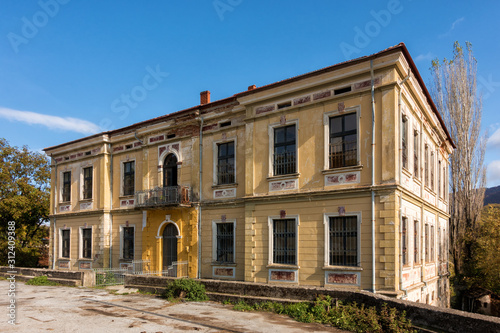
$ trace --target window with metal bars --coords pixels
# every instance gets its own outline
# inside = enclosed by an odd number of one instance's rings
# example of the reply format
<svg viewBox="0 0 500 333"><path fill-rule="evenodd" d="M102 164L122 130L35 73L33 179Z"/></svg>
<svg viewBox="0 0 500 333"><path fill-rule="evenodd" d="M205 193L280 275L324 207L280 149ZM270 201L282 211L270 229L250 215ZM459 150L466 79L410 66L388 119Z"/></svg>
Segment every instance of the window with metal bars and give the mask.
<svg viewBox="0 0 500 333"><path fill-rule="evenodd" d="M433 191L434 189L434 152L431 152L430 159L430 187Z"/></svg>
<svg viewBox="0 0 500 333"><path fill-rule="evenodd" d="M83 199L90 199L92 198L92 194L93 174L93 169L92 167L88 167L83 169L83 183L84 181L83 188Z"/></svg>
<svg viewBox="0 0 500 333"><path fill-rule="evenodd" d="M90 228L83 228L82 231L82 258L92 259L92 229Z"/></svg>
<svg viewBox="0 0 500 333"><path fill-rule="evenodd" d="M425 186L429 187L429 150L427 145L425 146L424 155L424 169L425 175L424 180Z"/></svg>
<svg viewBox="0 0 500 333"><path fill-rule="evenodd" d="M430 260L429 255L430 251L429 244L430 246L429 229L429 224L425 224L425 235L424 239L425 243L425 262L429 262Z"/></svg>
<svg viewBox="0 0 500 333"><path fill-rule="evenodd" d="M133 195L135 190L135 161L131 161L129 162L125 162L123 168L124 172L123 179L123 195Z"/></svg>
<svg viewBox="0 0 500 333"><path fill-rule="evenodd" d="M419 136L418 131L415 130L414 133L414 177L419 178Z"/></svg>
<svg viewBox="0 0 500 333"><path fill-rule="evenodd" d="M329 126L330 131L329 152L329 162L330 168L336 168L357 165L357 113L352 113L346 115L331 117Z"/></svg>
<svg viewBox="0 0 500 333"><path fill-rule="evenodd" d="M63 173L63 181L62 196L62 200L63 202L67 202L71 201L71 172L69 171Z"/></svg>
<svg viewBox="0 0 500 333"><path fill-rule="evenodd" d="M61 233L62 242L61 257L66 258L70 258L70 230L62 230Z"/></svg>
<svg viewBox="0 0 500 333"><path fill-rule="evenodd" d="M127 259L131 260L134 259L134 227L123 227L123 244L122 253L123 259Z"/></svg>
<svg viewBox="0 0 500 333"><path fill-rule="evenodd" d="M216 256L215 261L221 263L234 263L234 223L216 223Z"/></svg>
<svg viewBox="0 0 500 333"><path fill-rule="evenodd" d="M295 124L282 127L274 128L274 148L273 167L274 175L283 175L296 173L296 126Z"/></svg>
<svg viewBox="0 0 500 333"><path fill-rule="evenodd" d="M235 182L235 162L234 141L230 142L218 144L217 172L217 184L221 185L224 184L231 184Z"/></svg>
<svg viewBox="0 0 500 333"><path fill-rule="evenodd" d="M358 222L356 216L343 216L341 217L330 217L329 222L329 235L330 239L329 246L329 265L348 266L358 266Z"/></svg>
<svg viewBox="0 0 500 333"><path fill-rule="evenodd" d="M435 262L435 229L433 225L431 225L430 228L430 256L429 261L433 262L434 260Z"/></svg>
<svg viewBox="0 0 500 333"><path fill-rule="evenodd" d="M297 255L296 232L296 219L274 219L273 222L273 264L280 264L297 265Z"/></svg>
<svg viewBox="0 0 500 333"><path fill-rule="evenodd" d="M416 264L420 262L419 249L419 223L416 219L414 222L414 263Z"/></svg>
<svg viewBox="0 0 500 333"><path fill-rule="evenodd" d="M408 265L409 262L408 257L408 220L405 216L402 219L402 257L403 265Z"/></svg>
<svg viewBox="0 0 500 333"><path fill-rule="evenodd" d="M402 115L403 119L402 120L402 164L404 168L408 169L408 120L406 116Z"/></svg>

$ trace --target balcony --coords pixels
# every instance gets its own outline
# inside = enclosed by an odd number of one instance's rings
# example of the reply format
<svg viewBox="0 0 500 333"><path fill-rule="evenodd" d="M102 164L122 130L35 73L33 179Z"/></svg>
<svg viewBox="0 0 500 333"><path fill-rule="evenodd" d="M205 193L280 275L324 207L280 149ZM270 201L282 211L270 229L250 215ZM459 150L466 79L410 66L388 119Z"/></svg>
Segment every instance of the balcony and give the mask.
<svg viewBox="0 0 500 333"><path fill-rule="evenodd" d="M136 207L158 207L165 206L188 205L190 204L190 197L191 191L189 186L170 186L168 187L159 187L152 189L143 191L139 191L135 193L136 203Z"/></svg>

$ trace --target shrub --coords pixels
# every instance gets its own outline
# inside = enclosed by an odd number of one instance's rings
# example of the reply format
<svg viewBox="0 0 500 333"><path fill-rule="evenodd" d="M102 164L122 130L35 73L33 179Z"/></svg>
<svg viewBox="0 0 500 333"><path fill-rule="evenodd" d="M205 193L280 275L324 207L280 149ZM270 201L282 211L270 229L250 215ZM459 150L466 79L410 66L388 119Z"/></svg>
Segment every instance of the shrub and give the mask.
<svg viewBox="0 0 500 333"><path fill-rule="evenodd" d="M27 285L31 285L48 286L55 286L59 285L59 284L53 281L48 280L48 277L46 276L38 276L31 279L26 282Z"/></svg>
<svg viewBox="0 0 500 333"><path fill-rule="evenodd" d="M206 293L205 286L197 281L191 279L183 278L174 280L168 285L164 295L168 299L183 298L189 301L204 301L208 300Z"/></svg>

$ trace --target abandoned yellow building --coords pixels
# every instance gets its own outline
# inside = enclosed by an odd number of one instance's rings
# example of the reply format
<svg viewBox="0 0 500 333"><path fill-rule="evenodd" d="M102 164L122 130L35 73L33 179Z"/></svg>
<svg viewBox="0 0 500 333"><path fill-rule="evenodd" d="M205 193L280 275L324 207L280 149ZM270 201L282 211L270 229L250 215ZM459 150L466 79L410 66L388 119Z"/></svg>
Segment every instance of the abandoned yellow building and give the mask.
<svg viewBox="0 0 500 333"><path fill-rule="evenodd" d="M252 282L308 285L370 291L435 305L447 306L449 301L448 272L448 157L453 149L453 142L405 45L400 44L377 53L260 87L253 86L228 98L212 102L208 91L202 92L200 105L139 123L45 149L52 161L51 202L51 264L58 269L80 270L107 267L125 267L138 260L146 263L143 270L167 272L181 262L187 265L187 276Z"/></svg>

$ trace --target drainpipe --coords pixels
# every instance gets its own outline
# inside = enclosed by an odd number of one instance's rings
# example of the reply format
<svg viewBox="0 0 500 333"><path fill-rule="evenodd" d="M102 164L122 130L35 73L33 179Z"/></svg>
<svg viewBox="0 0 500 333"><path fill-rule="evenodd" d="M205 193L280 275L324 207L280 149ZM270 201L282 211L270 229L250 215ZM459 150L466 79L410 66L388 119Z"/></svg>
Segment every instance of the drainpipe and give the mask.
<svg viewBox="0 0 500 333"><path fill-rule="evenodd" d="M200 113L200 118L199 141L199 195L198 218L198 268L197 277L201 279L201 262L202 264L201 255L201 231L202 223L201 225L202 207L202 169L203 147L203 135L202 133L204 121L203 117L201 117L201 110Z"/></svg>
<svg viewBox="0 0 500 333"><path fill-rule="evenodd" d="M113 217L112 213L113 205L113 156L112 152L111 143L108 144L108 145L110 156L110 209L109 216L110 220L109 239L109 268L112 268L112 243Z"/></svg>
<svg viewBox="0 0 500 333"><path fill-rule="evenodd" d="M398 84L399 88L398 103L399 131L399 147L400 145L399 154L399 182L401 187L402 179L402 127L403 127L402 120L401 103L402 105L402 91L404 83L409 79L411 74L411 70L409 68L408 75ZM400 250L399 260L400 264L399 285L400 283L399 289L404 292L403 299L407 298L408 294L407 289L403 288L403 282L402 277L403 265L402 254ZM402 250L403 246L402 239L402 193L401 189L400 194L399 202L400 201L399 207L400 235L400 249Z"/></svg>
<svg viewBox="0 0 500 333"><path fill-rule="evenodd" d="M52 269L55 270L56 260L56 234L57 236L56 229L56 217L53 217L53 250L52 265ZM57 173L58 175L57 168L57 163L56 161L55 167L55 171L54 196L54 202L57 202ZM57 209L56 207L53 208Z"/></svg>
<svg viewBox="0 0 500 333"><path fill-rule="evenodd" d="M374 190L375 182L375 143L375 110L374 87L374 81L373 60L370 60L371 86L371 97L372 119L372 144L371 151L372 155L371 162L372 175L371 194L371 217L372 247L372 289L373 293L376 293L376 276L375 269L376 271L375 252L375 224L376 220L375 215L375 194Z"/></svg>

